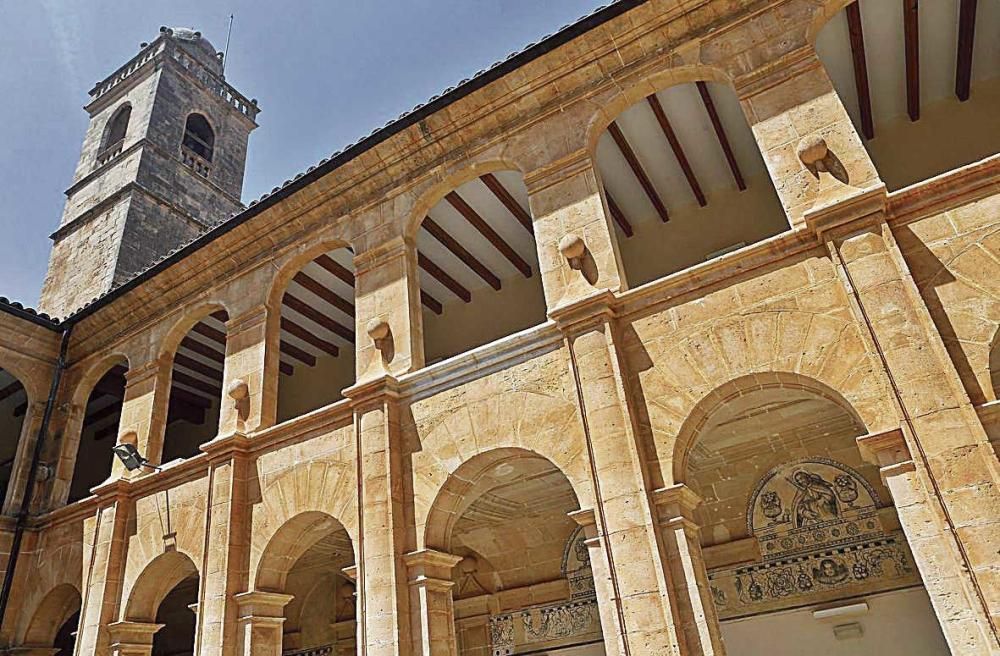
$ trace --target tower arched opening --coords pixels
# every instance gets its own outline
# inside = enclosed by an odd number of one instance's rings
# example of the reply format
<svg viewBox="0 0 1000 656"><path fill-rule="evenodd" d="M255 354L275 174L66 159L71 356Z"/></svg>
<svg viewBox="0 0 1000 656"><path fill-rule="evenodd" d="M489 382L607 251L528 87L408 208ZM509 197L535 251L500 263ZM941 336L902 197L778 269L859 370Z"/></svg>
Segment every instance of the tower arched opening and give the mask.
<svg viewBox="0 0 1000 656"><path fill-rule="evenodd" d="M603 186L604 199L617 237L622 263L629 285L634 287L744 247L788 229L788 223L755 140L732 89L722 83L698 81L669 86L638 101L618 115L599 138L596 150L596 163Z"/></svg>
<svg viewBox="0 0 1000 656"><path fill-rule="evenodd" d="M27 414L29 401L26 390L20 380L11 372L0 367L0 504L6 498L8 487L12 478L25 418Z"/></svg>
<svg viewBox="0 0 1000 656"><path fill-rule="evenodd" d="M546 321L546 310L526 186L520 173L508 170L484 174L453 189L431 208L420 224L416 239L423 327L425 362L431 364Z"/></svg>
<svg viewBox="0 0 1000 656"><path fill-rule="evenodd" d="M959 0L902 3L891 0L862 0L849 3L818 31L815 48L880 175L890 192L1000 152L1000 47L1000 5L994 2L963 2Z"/></svg>
<svg viewBox="0 0 1000 656"><path fill-rule="evenodd" d="M116 442L124 397L128 364L126 358L119 358L99 379L87 399L68 498L71 503L89 496L91 488L108 479L112 470L113 459L112 448Z"/></svg>

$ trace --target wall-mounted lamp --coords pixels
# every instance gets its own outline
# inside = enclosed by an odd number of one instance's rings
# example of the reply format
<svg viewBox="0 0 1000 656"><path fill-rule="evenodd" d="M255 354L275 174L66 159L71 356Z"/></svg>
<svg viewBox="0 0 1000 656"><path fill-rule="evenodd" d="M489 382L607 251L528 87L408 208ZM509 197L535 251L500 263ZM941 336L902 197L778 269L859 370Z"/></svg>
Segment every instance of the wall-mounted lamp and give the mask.
<svg viewBox="0 0 1000 656"><path fill-rule="evenodd" d="M147 459L140 454L135 446L127 442L122 442L112 447L112 450L128 471L135 471L143 467L159 470L161 468L149 463Z"/></svg>

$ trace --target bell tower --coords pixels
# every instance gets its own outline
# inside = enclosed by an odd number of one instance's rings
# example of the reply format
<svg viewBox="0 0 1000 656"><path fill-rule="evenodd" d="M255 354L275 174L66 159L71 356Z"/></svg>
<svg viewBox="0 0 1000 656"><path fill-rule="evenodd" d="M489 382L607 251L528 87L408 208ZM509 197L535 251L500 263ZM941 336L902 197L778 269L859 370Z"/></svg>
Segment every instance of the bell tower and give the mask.
<svg viewBox="0 0 1000 656"><path fill-rule="evenodd" d="M143 44L138 54L89 91L90 100L85 109L91 118L59 228L51 235L53 245L39 308L55 317L64 317L138 274L170 252L244 208L240 202L249 134L256 126L257 102L246 98L224 80L222 56L201 33L187 28L163 28L155 41Z"/></svg>

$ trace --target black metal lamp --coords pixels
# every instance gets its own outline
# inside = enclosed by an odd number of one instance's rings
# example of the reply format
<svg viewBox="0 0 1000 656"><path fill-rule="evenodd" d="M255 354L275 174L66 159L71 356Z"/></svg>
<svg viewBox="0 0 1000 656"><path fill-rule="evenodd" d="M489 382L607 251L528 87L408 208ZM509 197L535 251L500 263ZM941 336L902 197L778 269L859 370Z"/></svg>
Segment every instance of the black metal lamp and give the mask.
<svg viewBox="0 0 1000 656"><path fill-rule="evenodd" d="M159 469L159 468L149 464L148 460L139 453L137 448L132 444L125 442L114 445L112 450L128 471L134 471L144 467L148 467L154 469Z"/></svg>

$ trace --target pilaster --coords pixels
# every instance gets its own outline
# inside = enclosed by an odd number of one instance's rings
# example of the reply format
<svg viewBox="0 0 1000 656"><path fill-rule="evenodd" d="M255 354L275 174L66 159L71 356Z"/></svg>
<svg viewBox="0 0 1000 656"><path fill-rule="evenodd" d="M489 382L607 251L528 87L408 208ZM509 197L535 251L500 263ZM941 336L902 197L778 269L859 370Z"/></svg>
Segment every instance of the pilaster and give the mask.
<svg viewBox="0 0 1000 656"><path fill-rule="evenodd" d="M654 502L657 508L657 515L663 536L675 591L680 628L683 634L686 653L708 656L724 656L726 652L722 639L720 625L712 597L700 541L700 528L695 519L695 510L703 501L686 485L678 484L654 491Z"/></svg>
<svg viewBox="0 0 1000 656"><path fill-rule="evenodd" d="M284 608L293 599L292 595L258 591L253 591L235 595L234 599L237 605L239 632L239 655L244 656L280 656L282 652L282 628L285 620Z"/></svg>
<svg viewBox="0 0 1000 656"><path fill-rule="evenodd" d="M21 427L14 458L12 465L12 474L8 484L6 493L2 508L2 515L15 515L20 509L22 500L25 494L33 452L41 425L46 405L44 402L33 402L28 405Z"/></svg>
<svg viewBox="0 0 1000 656"><path fill-rule="evenodd" d="M597 518L594 510L589 508L570 512L569 517L582 527L585 538L584 543L587 547L593 576L604 642L605 656L621 656L628 653L625 649L625 640L622 630L614 581L608 556L609 552L606 543L606 537L599 532L597 525Z"/></svg>
<svg viewBox="0 0 1000 656"><path fill-rule="evenodd" d="M221 404L219 434L224 435L239 431L251 432L272 426L276 422L279 369L280 326L278 313L265 305L260 305L230 319L226 324L227 331L223 389L224 393ZM241 383L245 388L246 396L238 400L230 396L229 391Z"/></svg>
<svg viewBox="0 0 1000 656"><path fill-rule="evenodd" d="M547 307L551 309L572 303L593 293L595 289L617 291L625 287L625 277L620 265L617 242L601 190L598 173L589 154L583 149L560 160L525 174L539 257L540 270ZM567 238L581 240L583 247L580 256L571 262L563 255L560 245Z"/></svg>
<svg viewBox="0 0 1000 656"><path fill-rule="evenodd" d="M153 647L153 640L156 633L166 625L162 624L128 621L113 622L107 627L111 643L111 652L113 656L151 656Z"/></svg>
<svg viewBox="0 0 1000 656"><path fill-rule="evenodd" d="M407 553L404 558L409 574L412 635L416 638L413 653L422 656L458 656L454 621L452 568L461 561L462 557L428 549Z"/></svg>
<svg viewBox="0 0 1000 656"><path fill-rule="evenodd" d="M622 642L622 653L637 656L641 654L681 654L669 578L658 530L654 523L642 452L628 411L618 341L613 324L613 295L606 291L550 312L564 334L571 357L572 374L577 384L580 409L583 420L597 501L595 512L597 534L605 549L613 591L614 606Z"/></svg>
<svg viewBox="0 0 1000 656"><path fill-rule="evenodd" d="M119 425L119 436L123 436L131 433L135 434L136 446L141 454L154 464L158 464L162 456L163 442L167 417L172 364L167 358L159 358L132 368L126 374L126 384ZM112 471L112 479L127 474L122 464L115 458Z"/></svg>
<svg viewBox="0 0 1000 656"><path fill-rule="evenodd" d="M398 412L398 389L396 380L389 375L345 389L345 395L353 401L357 448L359 495L358 503L360 540L358 547L357 579L358 583L359 638L358 653L364 656L408 656L412 653L407 566L404 561L407 545L407 523L405 511L402 441Z"/></svg>

